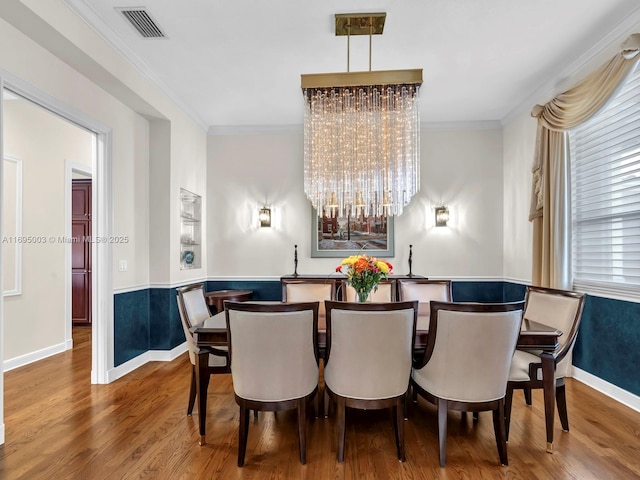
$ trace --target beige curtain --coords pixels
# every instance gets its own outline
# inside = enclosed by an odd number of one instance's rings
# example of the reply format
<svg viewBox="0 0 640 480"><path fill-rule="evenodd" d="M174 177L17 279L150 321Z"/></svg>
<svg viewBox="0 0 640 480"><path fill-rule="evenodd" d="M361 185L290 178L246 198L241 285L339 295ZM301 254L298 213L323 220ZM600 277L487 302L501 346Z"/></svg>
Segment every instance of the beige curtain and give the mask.
<svg viewBox="0 0 640 480"><path fill-rule="evenodd" d="M543 106L537 105L532 109L532 116L538 117L538 129L534 156L533 179L530 219L533 223L533 260L532 281L534 285L565 289L571 288L570 267L570 183L568 131L588 120L605 106L640 60L640 34L633 34L624 43L620 52L602 67L588 76L572 88L561 94Z"/></svg>

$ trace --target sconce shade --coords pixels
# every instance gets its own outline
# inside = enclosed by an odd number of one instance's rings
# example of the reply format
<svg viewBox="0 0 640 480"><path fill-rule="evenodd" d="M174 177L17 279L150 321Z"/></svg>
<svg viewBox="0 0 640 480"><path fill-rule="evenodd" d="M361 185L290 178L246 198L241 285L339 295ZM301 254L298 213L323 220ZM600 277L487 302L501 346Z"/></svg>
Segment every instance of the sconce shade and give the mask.
<svg viewBox="0 0 640 480"><path fill-rule="evenodd" d="M435 212L435 227L446 227L449 220L449 212L448 207L442 206L440 207L436 207Z"/></svg>
<svg viewBox="0 0 640 480"><path fill-rule="evenodd" d="M270 208L265 206L259 210L259 216L260 226L263 227L270 227L271 225L271 212Z"/></svg>

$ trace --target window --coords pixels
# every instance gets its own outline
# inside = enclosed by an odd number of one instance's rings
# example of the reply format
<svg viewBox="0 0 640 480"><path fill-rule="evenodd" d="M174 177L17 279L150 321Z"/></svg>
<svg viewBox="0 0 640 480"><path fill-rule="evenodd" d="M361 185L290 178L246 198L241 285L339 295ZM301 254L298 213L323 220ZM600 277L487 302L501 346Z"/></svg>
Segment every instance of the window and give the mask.
<svg viewBox="0 0 640 480"><path fill-rule="evenodd" d="M640 299L640 68L636 68L605 108L586 123L570 132L572 195L572 237L574 289L590 293L622 298Z"/></svg>

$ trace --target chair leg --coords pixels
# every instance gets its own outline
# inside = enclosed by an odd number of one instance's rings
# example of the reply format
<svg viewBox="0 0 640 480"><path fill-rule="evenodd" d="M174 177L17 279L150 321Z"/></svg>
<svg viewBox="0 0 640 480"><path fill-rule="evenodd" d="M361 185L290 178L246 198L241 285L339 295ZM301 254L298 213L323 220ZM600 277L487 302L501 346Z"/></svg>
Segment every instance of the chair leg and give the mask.
<svg viewBox="0 0 640 480"><path fill-rule="evenodd" d="M493 411L493 415L494 429L496 440L500 461L502 465L508 465L508 461L505 422L505 410L504 399L500 400L498 408Z"/></svg>
<svg viewBox="0 0 640 480"><path fill-rule="evenodd" d="M532 404L532 399L531 388L527 387L526 386L523 390L526 405L531 406Z"/></svg>
<svg viewBox="0 0 640 480"><path fill-rule="evenodd" d="M346 435L346 405L345 398L341 397L337 397L336 406L337 427L338 437L337 458L339 463L343 463L344 459L344 455Z"/></svg>
<svg viewBox="0 0 640 480"><path fill-rule="evenodd" d="M258 410L254 410L254 418L257 419L258 419Z"/></svg>
<svg viewBox="0 0 640 480"><path fill-rule="evenodd" d="M568 416L567 411L566 396L565 385L563 384L556 387L556 401L558 412L562 427L563 431L568 432L569 430Z"/></svg>
<svg viewBox="0 0 640 480"><path fill-rule="evenodd" d="M327 390L325 385L323 397L324 396L323 400L324 406L323 404L324 410L324 417L328 419L329 414L330 402L330 398Z"/></svg>
<svg viewBox="0 0 640 480"><path fill-rule="evenodd" d="M475 423L478 422L479 418L479 412L475 411L474 411L472 415L474 424Z"/></svg>
<svg viewBox="0 0 640 480"><path fill-rule="evenodd" d="M242 400L240 406L240 414L239 433L238 456L238 467L242 467L244 464L247 442L248 437L249 419L249 410L246 406Z"/></svg>
<svg viewBox="0 0 640 480"><path fill-rule="evenodd" d="M512 407L513 395L513 388L508 382L506 391L504 413L505 411L505 439L507 442L509 438L510 420Z"/></svg>
<svg viewBox="0 0 640 480"><path fill-rule="evenodd" d="M299 445L300 457L300 461L303 466L306 462L306 402L304 398L297 400L298 426Z"/></svg>
<svg viewBox="0 0 640 480"><path fill-rule="evenodd" d="M404 443L404 416L402 411L405 404L406 404L405 400L406 396L401 397L403 398L398 399L397 404L392 407L393 413L393 418L394 430L396 439L396 443L398 456L399 461L404 462L406 459Z"/></svg>
<svg viewBox="0 0 640 480"><path fill-rule="evenodd" d="M439 448L440 466L444 468L446 461L446 448L447 426L447 419L448 409L447 400L438 398L437 401L438 427Z"/></svg>
<svg viewBox="0 0 640 480"><path fill-rule="evenodd" d="M191 382L189 396L187 414L189 416L191 416L194 408L196 397L196 376L195 367L196 366L192 365L192 369Z"/></svg>

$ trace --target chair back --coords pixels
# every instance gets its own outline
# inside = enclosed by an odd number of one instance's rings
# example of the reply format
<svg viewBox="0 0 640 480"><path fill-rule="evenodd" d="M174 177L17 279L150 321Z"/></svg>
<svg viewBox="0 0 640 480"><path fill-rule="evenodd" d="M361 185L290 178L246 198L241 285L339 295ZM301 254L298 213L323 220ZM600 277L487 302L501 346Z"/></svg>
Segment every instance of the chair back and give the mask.
<svg viewBox="0 0 640 480"><path fill-rule="evenodd" d="M198 349L193 338L192 334L189 330L190 326L185 312L184 302L181 296L178 293L177 298L177 303L182 325L186 340L188 348L189 358L192 365L195 365L196 363L195 353Z"/></svg>
<svg viewBox="0 0 640 480"><path fill-rule="evenodd" d="M415 339L415 326L417 315L417 302L369 303L326 302L327 312L327 347L324 372L325 385L334 393L344 397L366 400L392 398L403 394L407 391L411 370L412 352Z"/></svg>
<svg viewBox="0 0 640 480"><path fill-rule="evenodd" d="M396 292L395 281L392 280L388 281L381 281L378 285L378 289L370 292L369 301L375 303L387 303L396 301ZM341 290L343 293L343 300L347 302L357 302L357 294L354 288L348 284L343 280L341 283Z"/></svg>
<svg viewBox="0 0 640 480"><path fill-rule="evenodd" d="M559 348L556 357L556 377L566 376L571 360L570 355L576 340L585 299L585 295L580 293L562 290L540 287L528 286L526 290L524 319L544 324L562 331L562 335L558 338Z"/></svg>
<svg viewBox="0 0 640 480"><path fill-rule="evenodd" d="M419 279L398 279L398 297L400 301L418 300L419 304L419 329L426 328L430 315L430 301L452 302L451 280L441 280Z"/></svg>
<svg viewBox="0 0 640 480"><path fill-rule="evenodd" d="M487 402L500 399L505 396L509 372L521 325L523 302L512 304L457 304L433 301L431 305L430 325L426 351L422 360L416 363L412 376L421 387L436 397L452 401L465 402Z"/></svg>
<svg viewBox="0 0 640 480"><path fill-rule="evenodd" d="M312 393L317 386L319 374L317 348L318 302L313 302L290 304L258 304L247 302L225 302L225 310L229 341L230 363L234 390L237 396L244 399L262 402L279 402L303 397Z"/></svg>
<svg viewBox="0 0 640 480"><path fill-rule="evenodd" d="M282 289L282 302L319 302L319 315L325 317L325 300L336 300L336 283L334 280L322 279L281 279Z"/></svg>
<svg viewBox="0 0 640 480"><path fill-rule="evenodd" d="M177 291L178 297L182 302L187 323L189 328L202 322L211 316L204 294L204 284L200 283L176 289Z"/></svg>

